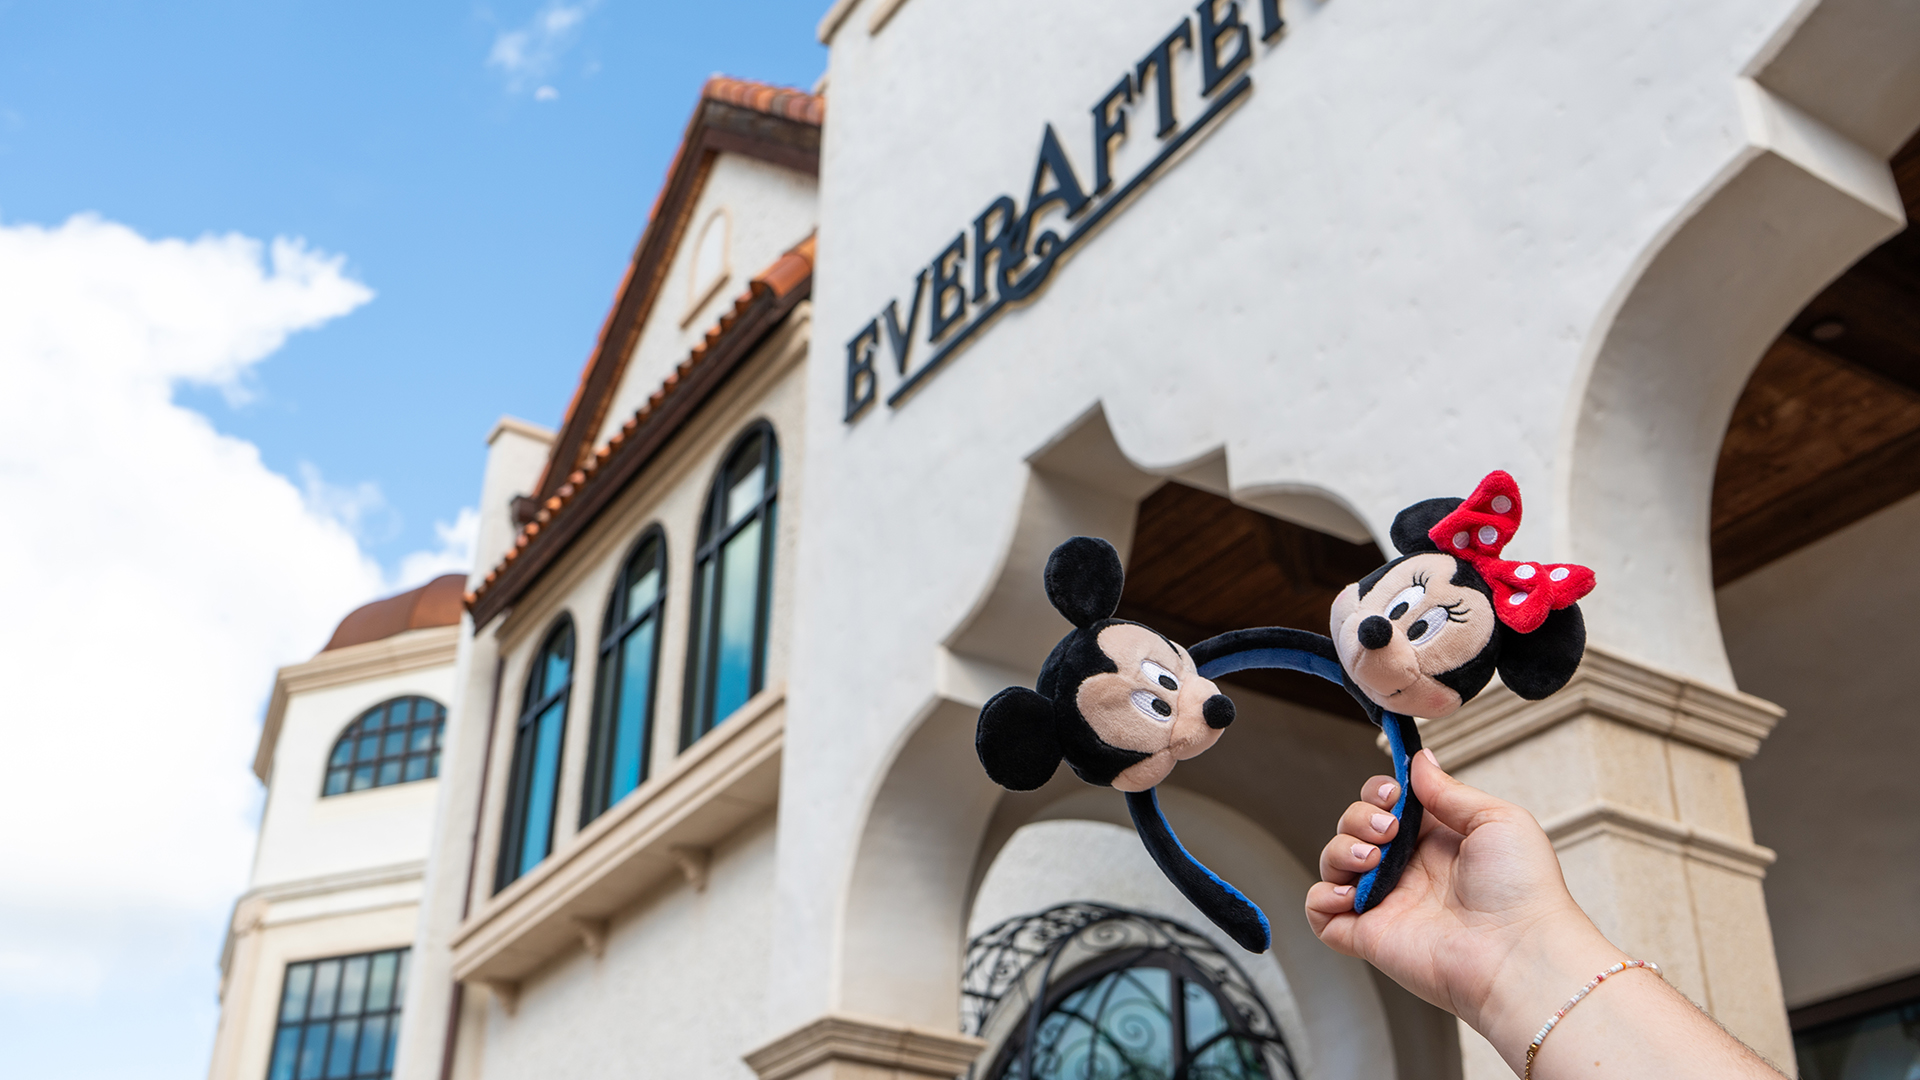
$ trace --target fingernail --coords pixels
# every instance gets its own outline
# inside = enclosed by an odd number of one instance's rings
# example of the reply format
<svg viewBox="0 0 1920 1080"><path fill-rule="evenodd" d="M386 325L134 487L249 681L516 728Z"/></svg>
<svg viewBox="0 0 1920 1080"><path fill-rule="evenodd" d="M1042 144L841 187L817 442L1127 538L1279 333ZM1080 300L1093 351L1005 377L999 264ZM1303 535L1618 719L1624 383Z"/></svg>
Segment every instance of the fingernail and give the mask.
<svg viewBox="0 0 1920 1080"><path fill-rule="evenodd" d="M1370 845L1364 844L1354 844L1351 849L1351 853L1354 859L1363 862L1369 858L1372 853L1373 849Z"/></svg>
<svg viewBox="0 0 1920 1080"><path fill-rule="evenodd" d="M1392 824L1394 820L1391 815L1385 814L1374 814L1369 821L1374 831L1384 833Z"/></svg>
<svg viewBox="0 0 1920 1080"><path fill-rule="evenodd" d="M1420 754L1428 760L1430 764L1438 768L1440 767L1436 757L1429 748L1423 748Z"/></svg>
<svg viewBox="0 0 1920 1080"><path fill-rule="evenodd" d="M1397 791L1397 785L1390 782L1381 785L1377 793L1379 798L1383 801L1390 801L1395 798Z"/></svg>
<svg viewBox="0 0 1920 1080"><path fill-rule="evenodd" d="M1343 886L1336 886L1333 891L1340 896L1345 896L1350 894L1353 890L1353 886L1349 885Z"/></svg>

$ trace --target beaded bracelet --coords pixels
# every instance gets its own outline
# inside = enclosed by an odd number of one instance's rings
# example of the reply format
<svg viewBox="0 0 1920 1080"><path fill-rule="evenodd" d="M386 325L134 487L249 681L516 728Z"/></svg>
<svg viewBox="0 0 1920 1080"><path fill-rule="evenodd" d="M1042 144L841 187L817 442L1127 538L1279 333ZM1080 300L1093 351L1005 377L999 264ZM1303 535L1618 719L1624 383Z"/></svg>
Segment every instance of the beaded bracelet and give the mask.
<svg viewBox="0 0 1920 1080"><path fill-rule="evenodd" d="M1550 1017L1534 1037L1526 1052L1523 1080L1531 1080L1531 1071L1534 1060L1544 1040L1567 1013L1594 989L1609 978L1631 968L1644 968L1664 978L1660 968L1656 963L1637 960L1631 960L1617 963L1599 974L1584 986Z"/></svg>

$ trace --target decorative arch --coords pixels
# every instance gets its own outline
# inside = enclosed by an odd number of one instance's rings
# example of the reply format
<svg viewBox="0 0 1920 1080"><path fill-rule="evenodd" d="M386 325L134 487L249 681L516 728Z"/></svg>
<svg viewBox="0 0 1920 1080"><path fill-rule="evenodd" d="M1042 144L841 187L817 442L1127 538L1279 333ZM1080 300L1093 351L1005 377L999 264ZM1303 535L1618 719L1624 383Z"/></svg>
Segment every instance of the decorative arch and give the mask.
<svg viewBox="0 0 1920 1080"><path fill-rule="evenodd" d="M1218 1080L1296 1080L1298 1073L1281 1027L1244 968L1207 936L1175 920L1147 912L1088 902L1072 902L1005 920L976 936L968 945L963 990L965 999L964 1034L987 1037L991 1055L983 1080L1065 1078L1083 1074L1212 1078Z"/></svg>
<svg viewBox="0 0 1920 1080"><path fill-rule="evenodd" d="M1563 429L1555 546L1609 582L1584 604L1595 641L1714 684L1733 686L1715 612L1709 533L1712 488L1720 444L1736 400L1766 348L1819 289L1906 223L1886 160L1920 121L1920 14L1897 0L1827 0L1806 5L1736 85L1747 144L1649 246L1592 336Z"/></svg>
<svg viewBox="0 0 1920 1080"><path fill-rule="evenodd" d="M981 879L1008 839L1026 822L1072 817L1131 825L1115 792L1081 785L1065 769L1038 792L1008 793L994 786L975 763L974 726L984 698L1009 683L1031 683L1041 661L1067 627L1036 588L1047 554L1059 541L1077 533L1105 536L1128 558L1139 503L1170 479L1225 495L1224 454L1161 472L1142 471L1119 448L1097 406L1030 459L1032 470L1017 523L996 573L973 609L948 637L938 670L938 693L893 746L867 805L838 922L835 1007L852 1014L882 1015L937 1029L950 1029L960 1015L966 926ZM1161 796L1189 849L1271 911L1296 910L1311 882L1299 853L1324 843L1322 815L1301 812L1306 804L1336 805L1353 797L1344 785L1337 796L1303 786L1298 803L1272 798L1273 774L1248 775L1204 757L1183 764ZM1272 961L1318 993L1304 1005L1309 1044L1293 1047L1308 1072L1332 1067L1331 1075L1395 1076L1386 1012L1364 966L1321 947L1301 921L1279 919ZM1276 702L1284 720L1245 727L1284 741L1311 729L1298 754L1302 774L1353 771L1356 784L1373 764L1372 730ZM1219 797L1196 796L1183 782Z"/></svg>

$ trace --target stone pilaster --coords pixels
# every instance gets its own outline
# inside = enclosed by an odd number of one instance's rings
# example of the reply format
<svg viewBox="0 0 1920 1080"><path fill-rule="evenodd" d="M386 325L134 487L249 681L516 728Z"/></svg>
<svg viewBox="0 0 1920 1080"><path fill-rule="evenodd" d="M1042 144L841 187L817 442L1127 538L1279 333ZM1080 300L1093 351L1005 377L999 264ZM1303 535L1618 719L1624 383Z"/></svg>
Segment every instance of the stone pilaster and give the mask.
<svg viewBox="0 0 1920 1080"><path fill-rule="evenodd" d="M762 1080L951 1080L965 1071L984 1047L982 1040L954 1033L931 1030L875 1018L830 1014L818 1018L746 1055L744 1059Z"/></svg>
<svg viewBox="0 0 1920 1080"><path fill-rule="evenodd" d="M1423 741L1454 776L1531 810L1555 842L1572 893L1611 940L1632 955L1660 963L1670 981L1739 1037L1784 1069L1793 1067L1792 1047L1761 883L1774 852L1753 843L1740 768L1783 715L1777 706L1749 695L1720 690L1592 646L1569 686L1545 701L1527 702L1496 685L1452 717L1421 723ZM1466 1080L1485 1080L1510 1075L1490 1046L1462 1027Z"/></svg>

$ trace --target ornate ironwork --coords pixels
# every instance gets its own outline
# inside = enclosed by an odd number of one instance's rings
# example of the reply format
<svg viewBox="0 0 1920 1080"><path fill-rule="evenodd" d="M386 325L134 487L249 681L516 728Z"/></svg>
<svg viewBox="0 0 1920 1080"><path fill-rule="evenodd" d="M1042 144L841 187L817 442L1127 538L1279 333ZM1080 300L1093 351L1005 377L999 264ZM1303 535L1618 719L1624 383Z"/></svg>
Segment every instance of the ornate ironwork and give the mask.
<svg viewBox="0 0 1920 1080"><path fill-rule="evenodd" d="M1224 1027L1200 1045L1173 1052L1165 1066L1172 1080L1214 1075L1264 1075L1270 1080L1295 1080L1291 1055L1278 1024L1245 971L1206 936L1177 922L1156 915L1090 902L1076 902L1000 922L969 943L962 980L962 1030L998 1045L988 1076L1035 1080L1035 1045L1044 1039L1041 1023L1054 1012L1072 1009L1074 993L1116 973L1139 968L1161 968L1205 989L1219 1005ZM1222 1040L1232 1041L1252 1068L1236 1073L1218 1070L1219 1056L1208 1051ZM1120 1075L1143 1080L1155 1070L1131 1061ZM1176 1041L1186 1038L1185 1023L1176 1030ZM1185 1015L1181 1002L1170 1004L1176 1015Z"/></svg>

